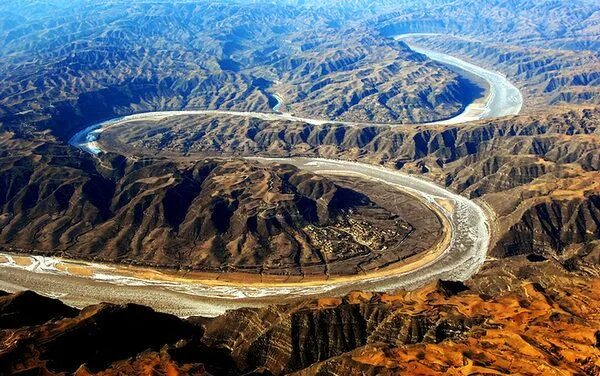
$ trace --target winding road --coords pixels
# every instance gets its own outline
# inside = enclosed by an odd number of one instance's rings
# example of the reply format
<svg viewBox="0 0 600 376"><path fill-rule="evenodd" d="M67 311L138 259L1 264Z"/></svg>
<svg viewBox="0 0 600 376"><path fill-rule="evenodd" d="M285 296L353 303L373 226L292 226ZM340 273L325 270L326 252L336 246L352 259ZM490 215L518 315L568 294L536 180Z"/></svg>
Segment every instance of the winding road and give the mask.
<svg viewBox="0 0 600 376"><path fill-rule="evenodd" d="M73 263L90 275L77 275L64 270L64 260L38 256L29 257L29 261L23 262L23 256L0 254L0 290L10 291L32 289L44 294L61 298L65 302L79 307L103 301L119 303L133 302L150 306L158 310L185 316L194 315L215 316L229 309L287 301L309 296L339 296L354 290L389 291L404 288L415 288L436 279L465 280L474 274L485 260L490 236L486 215L480 207L470 200L423 179L392 170L360 163L312 158L294 158L274 159L254 158L263 163L289 163L318 174L360 175L365 178L393 186L417 196L426 201L444 216L450 228L451 237L446 248L435 254L426 255L418 262L402 265L389 271L344 279L290 284L242 285L181 279L176 280L144 278L121 272L115 267L85 262ZM464 112L455 118L434 123L439 124L455 124L471 120L516 114L520 111L522 100L520 93L505 77L450 56L420 49L419 51L442 63L458 67L487 81L490 87L484 100L466 108ZM287 113L263 113L208 110L204 111L181 111L144 113L119 118L91 126L73 136L69 143L94 155L102 151L98 138L105 129L122 125L134 120L157 120L172 116L218 114L253 117L269 120L289 120L315 124L331 123L327 120L299 118ZM354 123L332 121L341 124L358 125Z"/></svg>

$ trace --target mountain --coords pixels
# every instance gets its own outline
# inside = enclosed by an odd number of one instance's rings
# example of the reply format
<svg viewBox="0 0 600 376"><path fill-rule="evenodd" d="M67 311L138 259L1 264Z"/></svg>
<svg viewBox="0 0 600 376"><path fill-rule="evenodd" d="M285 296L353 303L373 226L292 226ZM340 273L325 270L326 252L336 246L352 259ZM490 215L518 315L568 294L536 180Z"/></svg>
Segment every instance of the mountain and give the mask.
<svg viewBox="0 0 600 376"><path fill-rule="evenodd" d="M495 228L491 254L498 256L509 256L534 252L554 256L566 264L585 259L596 268L600 241L600 226L597 219L600 214L600 134L600 110L567 108L510 118L476 122L471 124L451 126L389 127L358 127L339 125L313 125L290 122L270 122L245 118L174 117L156 123L140 121L107 130L102 139L110 150L127 154L142 155L166 152L173 154L204 155L230 153L237 155L290 156L305 156L348 159L383 165L428 177L492 209Z"/></svg>
<svg viewBox="0 0 600 376"><path fill-rule="evenodd" d="M159 374L222 375L254 374L273 375L313 375L360 372L367 375L391 375L403 372L437 375L459 372L539 374L540 370L545 373L595 374L599 371L598 319L587 312L598 309L597 283L571 277L555 277L554 287L545 287L539 283L518 283L511 291L491 296L478 293L459 283L441 282L412 293L383 294L353 293L343 298L308 300L298 304L232 311L215 319L192 318L180 319L139 306L102 304L57 317L49 315L29 325L17 328L0 327L0 368L13 374L38 373L56 375L66 372L81 375ZM54 300L27 293L37 306L57 305ZM19 295L0 296L0 315L6 301L19 299ZM25 316L29 315L33 306L21 306L14 313ZM585 283L589 288L578 288Z"/></svg>
<svg viewBox="0 0 600 376"><path fill-rule="evenodd" d="M108 155L100 161L59 143L43 141L27 143L6 135L0 141L5 148L0 158L0 241L3 248L72 258L201 271L323 276L375 271L406 259L432 247L442 238L442 222L427 206L398 191L355 179L326 178L301 171L290 165L267 165L240 159L205 158L193 162L148 158L133 160L117 155ZM390 198L397 202L396 207L385 204Z"/></svg>
<svg viewBox="0 0 600 376"><path fill-rule="evenodd" d="M267 163L247 157L320 157L372 164L419 176L476 202L486 214L491 236L487 257L473 277L463 281L436 281L411 291L353 292L345 296L300 297L283 304L233 309L218 317L177 317L138 305L101 303L80 309L20 288L18 282L4 278L0 298L0 375L341 375L452 374L600 375L600 37L598 1L522 0L391 0L157 1L25 0L0 3L0 249L4 251L157 268L170 272L242 283L323 279L391 269L435 247L447 233L435 212L425 203L374 180L310 173L284 163ZM519 115L452 125L417 125L458 115L474 98L491 92L486 85L412 50L411 45L447 53L503 74L520 89L525 103ZM254 112L284 112L329 123L272 120L230 114L179 116L132 121L104 130L98 141L105 151L93 156L67 144L75 133L101 121L132 113L185 109L212 109ZM74 301L71 290L58 283L51 289L67 301ZM395 124L342 125L341 121ZM417 33L408 38L396 42L394 35ZM231 307L220 297L210 304ZM163 309L173 302L162 301L154 306ZM32 271L24 268L18 271L27 279ZM155 292L150 283L138 292Z"/></svg>
<svg viewBox="0 0 600 376"><path fill-rule="evenodd" d="M519 86L528 99L525 103L525 110L530 109L534 110L546 106L564 105L568 103L587 105L600 105L600 54L592 49L579 51L564 49L550 49L546 47L537 47L514 45L470 38L435 36L436 37L416 38L417 44L436 50L467 57L481 65L489 67L505 74Z"/></svg>
<svg viewBox="0 0 600 376"><path fill-rule="evenodd" d="M42 4L35 1L25 1L16 6L7 2L0 6L0 74L2 81L0 92L0 121L12 130L21 132L50 128L55 135L66 138L89 123L123 114L156 110L213 109L270 112L275 105L275 94L281 96L290 111L308 116L384 122L394 121L408 123L445 119L461 111L469 99L462 93L473 91L473 85L445 67L427 60L401 43L382 39L374 30L343 23L336 11L302 10L294 7L242 2L226 6L210 2L113 2L109 5L86 1L73 2L66 8L57 1Z"/></svg>

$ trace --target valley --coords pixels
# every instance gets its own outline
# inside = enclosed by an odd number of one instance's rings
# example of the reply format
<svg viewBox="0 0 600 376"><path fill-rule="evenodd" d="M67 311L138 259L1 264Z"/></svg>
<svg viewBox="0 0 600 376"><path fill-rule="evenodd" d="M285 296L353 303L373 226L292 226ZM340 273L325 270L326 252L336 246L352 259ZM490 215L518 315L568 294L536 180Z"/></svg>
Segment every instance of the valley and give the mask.
<svg viewBox="0 0 600 376"><path fill-rule="evenodd" d="M224 312L213 306L212 298L224 299L229 297L242 296L249 298L259 295L263 304L273 301L273 296L284 296L292 301L302 296L327 293L332 294L343 294L357 288L364 289L391 290L401 287L415 287L437 278L466 278L475 271L484 258L473 254L485 255L488 233L485 214L474 205L434 186L407 176L400 179L390 172L325 160L306 161L289 159L278 161L282 163L292 163L304 169L314 170L313 164L318 167L316 172L322 174L325 170L337 175L356 174L387 184L398 186L410 191L412 197L424 196L429 203L437 206L438 217L446 216L445 230L448 244L412 243L411 239L418 239L424 237L418 232L436 234L435 227L420 214L429 209L417 209L418 216L410 218L408 209L414 213L415 208L406 203L399 205L399 217L409 219L408 223L404 226L406 230L391 230L390 235L403 238L402 248L414 250L405 256L383 257L372 250L366 254L358 248L350 251L349 260L358 259L351 262L361 266L357 271L344 265L345 256L333 247L328 256L323 253L316 259L311 259L304 250L298 249L298 257L308 258L304 261L291 263L277 255L277 249L283 240L277 240L277 248L262 251L273 255L273 261L268 261L264 258L257 262L257 266L246 265L244 261L235 261L228 256L227 266L223 267L223 258L218 262L207 260L208 266L201 263L194 266L182 263L182 259L199 259L194 253L186 256L179 255L159 254L146 261L135 258L131 261L143 264L150 262L155 266L183 269L193 273L182 277L157 274L142 270L123 271L117 268L104 278L110 282L122 285L149 286L163 290L173 290L173 284L177 283L175 290L184 290L210 302L211 308L193 313L205 315L215 312ZM204 115L209 117L221 115L256 118L266 121L293 121L315 125L322 124L320 120L302 119L288 115L252 113L200 111L194 112L179 111L157 113L139 114L106 122L91 126L73 136L69 143L91 154L97 154L103 151L100 138L109 129L113 132L120 132L121 128L135 122L159 121L176 117L193 118ZM468 108L464 112L453 119L440 122L440 124L450 124L467 119L498 115L497 111L519 111L520 106L506 107L506 90L513 90L507 81L490 80L493 74L446 56L437 56L442 61L451 61L451 64L470 70L471 74L489 82L491 94L479 100L486 104L481 104L478 111ZM319 243L318 237L344 239L340 236L324 233L319 235L315 230L309 230L308 235L302 235L309 247L314 245L322 250L332 246ZM248 239L243 235L237 249L245 259L248 255L245 247L256 247L255 243L264 234L256 235L260 237L253 236ZM87 230L83 238L77 235L75 247L91 247L85 240L85 237L102 241L103 237L95 230ZM260 273L260 287L253 287L249 290L240 287L239 283L249 284L254 278L241 273ZM82 275L74 276L67 272L62 275L63 283L80 283ZM83 267L92 279L97 275L107 275L107 271L93 272L97 268L92 264ZM72 254L77 258L87 257L73 249L72 245L60 254L68 256ZM308 281L325 272L329 283L320 282L316 285ZM205 246L195 244L199 248L195 252L204 253L215 246L213 240ZM33 271L55 274L59 271L55 268L34 268ZM60 261L49 259L42 259L37 261L31 261L31 265L38 263L51 265ZM339 283L335 282L340 274L355 274L357 273L366 275L352 278L344 277ZM3 263L4 267L18 267L12 257L7 255L7 262ZM36 287L23 287L39 289L39 285L48 284L42 275L39 282L28 282ZM281 288L267 288L270 279L275 283L289 284ZM81 304L80 297L64 295L63 299ZM105 257L107 261L113 261L113 256L101 256L95 252L94 260L98 261ZM149 257L148 249L152 244L143 240L145 257ZM367 261L372 253L380 260L369 266L374 261ZM391 245L383 243L379 240L376 246L386 249ZM294 235L291 240L303 248L308 247L299 242ZM185 239L176 240L177 247L185 246ZM403 259L414 260L405 265L397 266ZM102 289L98 288L99 294L92 299L102 300ZM211 268L220 268L220 273L211 275ZM102 254L111 254L111 247L105 247ZM444 206L434 203L440 199L447 200ZM11 243L18 247L20 243L17 239L11 238ZM119 242L119 254L123 255L123 243ZM131 150L114 150L121 153L131 154ZM119 262L128 262L124 256L119 256ZM198 268L204 271L204 275L195 273ZM174 258L179 259L176 263L165 261ZM122 145L131 145L130 141L123 140ZM478 228L478 233L473 235L472 227ZM232 244L231 240L222 239L221 242ZM169 312L182 312L173 307ZM336 261L328 260L335 253ZM283 277L270 278L273 273ZM356 126L352 123L341 123L347 126ZM236 166L236 173L240 174L240 166ZM296 277L294 270L297 266L299 273ZM111 299L118 299L113 291ZM380 231L382 225L380 220L377 224ZM411 276L422 275L416 280ZM356 230L357 222L351 225ZM137 277L143 274L147 279ZM403 236L402 231L410 230ZM231 221L236 221L234 213ZM182 218L183 223L190 220ZM134 248L135 253L142 251ZM160 247L172 247L167 244ZM346 247L348 240L343 240ZM399 247L392 244L392 249ZM9 279L16 279L13 274ZM162 305L154 308L162 309ZM188 228L185 233L191 233ZM449 266L455 264L455 269ZM215 288L215 282L210 280L218 281ZM243 214L244 218L250 214ZM306 219L308 214L303 214ZM330 245L330 240L325 241ZM226 302L225 307L230 307ZM225 251L231 255L231 251ZM221 273L226 270L226 274Z"/></svg>
<svg viewBox="0 0 600 376"><path fill-rule="evenodd" d="M343 175L359 173L381 183L399 186L427 199L433 204L438 197L455 206L449 213L447 203L437 209L446 216L452 225L451 241L437 250L428 247L411 262L394 264L388 268L350 277L337 277L333 274L329 280L312 279L309 274L301 279L290 277L271 279L273 283L268 283L269 277L261 274L260 282L245 288L240 283L247 284L253 280L249 276L221 275L213 277L213 281L184 274L154 273L141 270L104 267L84 264L79 267L85 269L92 280L98 275L100 280L92 299L99 301L104 299L102 286L104 282L133 287L130 292L126 287L120 289L130 294L141 286L152 288L159 294L169 290L183 291L199 300L206 299L210 304L211 298L235 299L235 303L227 301L207 312L202 310L194 313L206 315L218 309L224 309L233 304L256 304L285 299L294 300L307 295L344 294L357 288L393 290L402 287L415 287L437 278L465 278L475 272L484 259L488 236L485 216L479 208L465 199L444 190L433 184L408 176L403 176L389 171L341 162L329 162L325 160L297 161L300 166L322 173L328 171ZM61 282L61 291L75 291L74 295L64 295L63 299L76 302L80 299L77 286L83 282L81 276L62 272L54 267L34 267L30 272L42 274L30 276L27 280L20 278L25 287L39 289L41 285L53 286L57 283L46 283L54 279ZM7 279L3 281L5 288L11 287L8 282L20 274L26 276L22 271L7 271ZM25 270L7 258L1 267ZM58 262L41 257L36 263L52 265ZM170 312L175 308L151 304L156 308ZM417 228L430 233L431 225L421 225ZM110 291L111 298L119 300L116 288ZM65 289L64 283L73 284L73 288ZM94 280L83 283L94 285ZM129 299L137 301L134 297L128 295ZM474 234L473 228L479 229ZM414 237L420 238L417 232ZM50 294L59 293L53 290ZM294 160L285 160L289 163Z"/></svg>
<svg viewBox="0 0 600 376"><path fill-rule="evenodd" d="M600 309L597 291L600 279L600 62L598 3L591 0L557 1L356 0L190 1L25 1L0 3L0 374L61 376L360 375L463 375L467 374L600 375Z"/></svg>

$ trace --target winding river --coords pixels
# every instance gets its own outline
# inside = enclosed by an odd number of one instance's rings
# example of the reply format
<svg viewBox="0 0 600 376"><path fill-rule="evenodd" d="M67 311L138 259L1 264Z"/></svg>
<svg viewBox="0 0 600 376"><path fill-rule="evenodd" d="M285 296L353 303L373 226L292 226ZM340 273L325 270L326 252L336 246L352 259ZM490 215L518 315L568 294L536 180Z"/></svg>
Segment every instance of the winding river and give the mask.
<svg viewBox="0 0 600 376"><path fill-rule="evenodd" d="M292 158L276 159L254 158L263 163L291 163L300 168L319 174L359 175L367 179L390 185L417 196L426 201L445 217L450 233L450 240L440 252L425 255L419 262L402 265L390 271L330 281L247 285L193 280L144 277L123 272L125 268L87 262L78 262L38 256L19 256L12 254L0 254L0 289L10 291L31 289L47 295L61 298L64 302L79 307L104 301L119 303L133 302L150 306L158 310L184 316L196 315L215 316L229 309L288 301L308 296L339 296L354 290L389 291L405 288L412 289L437 279L466 280L476 272L485 260L490 236L487 218L483 210L474 202L426 180L389 169L360 163L312 158ZM522 95L503 75L471 64L451 56L410 46L416 50L443 64L452 65L479 77L489 84L488 95L467 107L464 112L453 118L431 124L456 124L472 120L517 114L522 106ZM332 123L351 125L360 125L356 123L301 118L287 113L265 113L208 110L204 111L179 111L143 113L119 118L93 125L74 135L70 141L72 145L95 155L102 151L99 137L106 128L121 126L133 120L158 120L172 116L217 114L252 117L268 120L288 120L316 124Z"/></svg>

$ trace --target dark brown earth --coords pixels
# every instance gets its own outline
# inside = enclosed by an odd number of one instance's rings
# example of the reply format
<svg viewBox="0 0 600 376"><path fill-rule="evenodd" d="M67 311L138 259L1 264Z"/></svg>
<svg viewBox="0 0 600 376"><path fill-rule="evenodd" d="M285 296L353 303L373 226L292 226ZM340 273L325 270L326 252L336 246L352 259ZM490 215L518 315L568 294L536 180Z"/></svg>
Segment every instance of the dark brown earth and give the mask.
<svg viewBox="0 0 600 376"><path fill-rule="evenodd" d="M174 118L158 122L136 122L108 130L102 136L103 145L117 152L142 155L159 151L166 154L210 155L217 152L239 155L288 156L313 156L354 160L383 165L428 177L482 203L493 211L494 234L490 255L501 257L532 253L555 257L575 268L582 258L597 266L600 235L600 133L600 110L594 109L560 109L512 118L478 122L461 126L373 127L353 127L337 125L319 126L287 122L266 122L254 119L197 117Z"/></svg>
<svg viewBox="0 0 600 376"><path fill-rule="evenodd" d="M443 237L442 222L433 211L412 197L393 189L354 179L326 178L303 172L290 165L266 166L257 162L209 158L178 162L158 158L134 160L108 154L99 160L68 147L52 142L25 142L4 133L0 141L6 148L0 158L0 244L4 249L72 258L200 271L287 275L349 275L380 270L436 247Z"/></svg>

